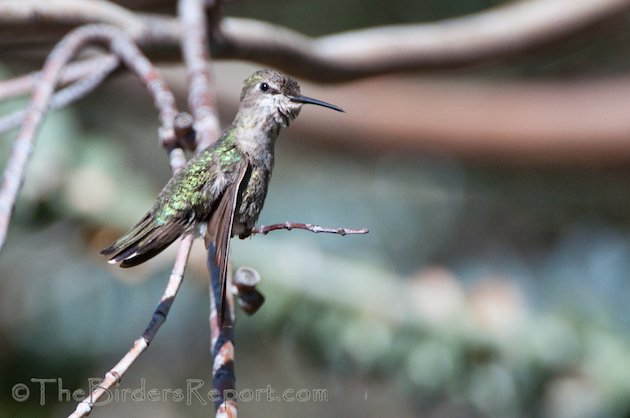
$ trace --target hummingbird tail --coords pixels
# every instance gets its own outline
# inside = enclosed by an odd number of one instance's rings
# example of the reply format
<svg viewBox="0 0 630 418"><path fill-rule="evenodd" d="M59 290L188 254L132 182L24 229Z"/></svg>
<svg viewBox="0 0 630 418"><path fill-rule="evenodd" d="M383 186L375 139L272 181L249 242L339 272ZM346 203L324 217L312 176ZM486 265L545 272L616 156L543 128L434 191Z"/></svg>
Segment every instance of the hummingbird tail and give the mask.
<svg viewBox="0 0 630 418"><path fill-rule="evenodd" d="M102 250L101 254L110 257L109 262L113 264L120 263L120 267L126 268L135 266L142 263L155 256L161 252L180 236L183 230L182 225L177 223L169 223L161 225L156 224L150 214L147 214L134 228L115 242L109 247Z"/></svg>

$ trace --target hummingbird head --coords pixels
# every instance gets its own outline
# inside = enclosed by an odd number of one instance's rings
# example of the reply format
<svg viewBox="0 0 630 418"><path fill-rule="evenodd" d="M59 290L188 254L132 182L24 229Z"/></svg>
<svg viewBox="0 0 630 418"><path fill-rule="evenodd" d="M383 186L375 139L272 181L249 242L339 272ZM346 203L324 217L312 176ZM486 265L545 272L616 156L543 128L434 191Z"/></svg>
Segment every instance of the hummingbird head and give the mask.
<svg viewBox="0 0 630 418"><path fill-rule="evenodd" d="M314 104L342 112L344 111L337 106L316 99L301 95L299 84L294 79L279 72L265 69L257 71L246 80L241 94L241 109L249 109L254 112L272 117L280 126L288 126L292 120L297 117L303 104Z"/></svg>

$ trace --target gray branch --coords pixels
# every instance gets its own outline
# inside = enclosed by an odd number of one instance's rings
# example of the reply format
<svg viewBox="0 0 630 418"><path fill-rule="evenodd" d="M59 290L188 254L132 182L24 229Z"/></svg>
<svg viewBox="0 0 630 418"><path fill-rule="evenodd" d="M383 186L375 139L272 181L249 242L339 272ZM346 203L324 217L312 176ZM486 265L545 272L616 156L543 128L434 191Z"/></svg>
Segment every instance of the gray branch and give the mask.
<svg viewBox="0 0 630 418"><path fill-rule="evenodd" d="M219 27L220 36L216 36L211 46L213 58L242 59L276 67L293 75L320 82L337 82L380 74L410 71L422 71L473 64L540 46L578 32L593 24L615 16L630 6L630 0L522 0L475 14L431 23L389 26L353 31L316 38L310 38L284 27L251 19L233 18L222 18ZM95 2L103 8L106 1L55 0L57 8L41 6L42 1L6 0L0 6L0 24L12 23L10 30L0 28L0 48L5 54L28 47L40 47L52 39L29 39L35 26L42 32L42 24L61 24L70 26L98 19L94 12ZM152 14L137 14L127 24L128 10L118 7L108 9L107 23L118 22L146 50L150 58L165 61L179 60L181 27L175 18ZM73 19L68 19L58 11L61 6L73 11ZM35 8L37 3L37 20L23 10L27 7Z"/></svg>

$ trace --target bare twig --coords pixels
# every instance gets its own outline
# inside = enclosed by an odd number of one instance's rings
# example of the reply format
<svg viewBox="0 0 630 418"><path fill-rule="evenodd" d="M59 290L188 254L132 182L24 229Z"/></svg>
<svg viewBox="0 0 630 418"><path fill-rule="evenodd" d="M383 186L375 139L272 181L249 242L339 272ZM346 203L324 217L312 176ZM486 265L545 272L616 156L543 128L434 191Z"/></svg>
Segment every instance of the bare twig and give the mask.
<svg viewBox="0 0 630 418"><path fill-rule="evenodd" d="M216 110L216 102L208 52L207 23L204 0L179 0L178 5L178 12L183 30L182 39L182 49L189 82L189 107L194 119L194 128L197 138L197 150L202 149L212 144L219 137L219 123ZM225 391L235 389L234 356L234 330L232 326L232 319L234 314L233 299L230 295L227 299L229 312L221 325L219 318L222 286L219 267L215 265L214 246L208 248L208 269L210 273L209 295L210 299L210 311L211 351L213 360L212 375L213 386L218 390L219 395L215 405L217 417L237 417L236 401L224 399ZM231 286L231 280L228 276L228 290Z"/></svg>
<svg viewBox="0 0 630 418"><path fill-rule="evenodd" d="M160 112L160 137L163 145L169 149L173 149L177 143L173 127L174 119L177 113L174 97L156 70L125 33L111 26L99 25L88 25L75 30L68 35L53 49L44 66L40 81L35 84L33 95L22 125L13 146L0 188L0 250L5 241L13 207L23 180L24 173L30 156L37 131L47 109L61 70L82 47L89 43L104 42L108 44L112 52L117 56L142 79ZM178 160L171 163L179 166L183 165L183 153L175 152L170 155Z"/></svg>
<svg viewBox="0 0 630 418"><path fill-rule="evenodd" d="M214 58L243 59L273 66L297 76L320 82L335 82L360 78L378 74L437 69L477 63L539 46L575 33L595 23L617 15L630 7L630 0L529 0L513 2L479 13L432 23L390 26L346 32L314 39L280 26L249 19L235 18L223 18L219 24L219 36L212 39L212 53ZM145 26L135 40L150 51L148 56L172 60L179 60L179 47L182 29L176 21L164 16L138 15ZM8 51L20 34L10 33L0 37L2 49ZM24 19L24 34L33 33L28 23L35 24L33 20ZM8 14L21 0L15 0L5 5ZM8 17L0 14L0 24ZM20 49L24 49L24 43L19 43Z"/></svg>
<svg viewBox="0 0 630 418"><path fill-rule="evenodd" d="M155 310L149 323L142 336L137 339L129 351L105 376L103 381L88 397L78 404L77 408L68 418L77 418L87 416L92 410L94 405L100 398L104 394L111 388L118 384L122 377L139 356L147 349L159 329L166 320L172 304L182 283L184 274L193 240L192 235L187 235L182 240L176 260L167 285L158 305Z"/></svg>
<svg viewBox="0 0 630 418"><path fill-rule="evenodd" d="M108 59L97 69L90 75L76 81L72 84L56 92L50 101L49 106L51 110L62 108L86 96L98 87L119 65L119 60L113 56L107 56ZM19 110L0 118L0 134L18 126L23 120L26 114L26 110Z"/></svg>
<svg viewBox="0 0 630 418"><path fill-rule="evenodd" d="M237 413L236 402L231 399L222 403L218 408L216 414L216 418L237 418Z"/></svg>
<svg viewBox="0 0 630 418"><path fill-rule="evenodd" d="M232 400L224 400L224 394L229 390L234 390L236 380L234 368L234 330L233 325L234 311L233 298L230 291L226 300L228 304L227 314L223 320L223 327L220 322L219 315L221 308L221 285L219 267L215 264L214 248L212 245L208 251L207 265L210 276L210 314L209 318L211 335L212 373L213 386L218 392L218 396L214 406L217 408L216 417L220 417L222 413L227 413L236 418L236 403ZM232 284L232 276L228 273L226 287L231 290Z"/></svg>
<svg viewBox="0 0 630 418"><path fill-rule="evenodd" d="M155 104L159 111L161 120L160 137L162 144L168 151L171 168L174 174L185 165L185 156L181 148L178 148L174 127L174 119L179 113L176 108L174 96L157 70L140 52L135 45L126 37L119 38L120 33L110 33L110 49L125 62L141 80L154 100ZM140 338L135 341L131 349L111 371L107 373L101 385L91 393L89 397L80 403L71 417L81 417L87 415L101 396L110 388L117 384L130 366L146 349L151 342L161 326L165 322L171 306L181 285L185 269L192 245L193 235L186 235L182 239L176 260L167 286L149 324Z"/></svg>
<svg viewBox="0 0 630 418"><path fill-rule="evenodd" d="M124 32L110 26L93 25L77 29L67 36L54 49L47 60L38 83L34 85L35 90L23 124L14 145L0 192L0 218L3 228L1 238L5 237L13 204L19 189L37 129L46 111L61 70L80 48L89 43L98 42L106 42L112 52L134 72L142 80L159 110L161 123L160 136L162 143L169 151L171 165L174 173L185 164L185 158L181 149L177 148L173 124L177 113L174 97L158 72ZM192 243L192 236L186 236L183 240L169 283L149 325L142 337L137 340L130 351L123 358L106 376L102 384L85 400L79 404L72 417L85 416L90 412L94 404L106 390L116 384L130 366L146 349L160 327L165 320L173 300L180 286Z"/></svg>
<svg viewBox="0 0 630 418"><path fill-rule="evenodd" d="M72 63L64 67L58 79L58 85L62 86L91 76L96 72L104 67L108 67L112 61L119 61L115 56L105 54L103 55ZM0 100L4 100L29 93L40 78L41 72L38 71L6 80L0 81Z"/></svg>
<svg viewBox="0 0 630 418"><path fill-rule="evenodd" d="M265 235L272 231L279 230L285 230L300 229L307 230L314 233L329 233L341 235L367 234L369 230L365 228L359 229L353 229L342 227L334 228L305 223L284 222L286 223L282 223L267 225L262 225L254 227L251 232L251 235L257 234L261 234Z"/></svg>
<svg viewBox="0 0 630 418"><path fill-rule="evenodd" d="M3 176L0 188L0 250L4 244L14 204L23 180L24 172L30 156L37 131L47 109L49 101L53 93L60 71L81 47L91 39L91 33L83 29L78 29L66 37L53 49L45 63L40 81L35 85L31 101L28 107L23 123L15 141Z"/></svg>

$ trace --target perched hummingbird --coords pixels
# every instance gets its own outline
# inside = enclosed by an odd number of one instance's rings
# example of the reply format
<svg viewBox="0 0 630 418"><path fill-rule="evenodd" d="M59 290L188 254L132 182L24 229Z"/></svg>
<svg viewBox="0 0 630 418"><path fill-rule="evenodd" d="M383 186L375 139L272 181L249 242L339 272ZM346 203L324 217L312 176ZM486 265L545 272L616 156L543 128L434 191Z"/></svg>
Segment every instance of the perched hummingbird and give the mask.
<svg viewBox="0 0 630 418"><path fill-rule="evenodd" d="M216 264L219 268L222 287L220 318L222 324L225 311L226 276L230 237L237 235L242 238L249 236L256 223L263 206L274 162L274 144L281 128L289 125L298 115L303 104L313 104L344 112L340 107L302 95L298 83L290 77L272 70L259 70L245 80L240 99L240 107L233 122L215 143L191 158L185 167L177 172L163 188L150 211L127 233L100 253L110 257L109 263L120 263L120 267L131 267L142 263L160 253L182 234L205 230L204 239L207 248L214 243Z"/></svg>

